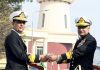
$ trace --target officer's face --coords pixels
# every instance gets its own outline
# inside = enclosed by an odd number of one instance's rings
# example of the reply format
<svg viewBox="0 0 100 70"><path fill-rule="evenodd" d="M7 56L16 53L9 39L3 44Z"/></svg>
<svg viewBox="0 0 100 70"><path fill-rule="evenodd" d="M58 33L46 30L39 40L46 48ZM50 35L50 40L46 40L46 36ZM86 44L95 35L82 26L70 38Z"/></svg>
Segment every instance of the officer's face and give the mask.
<svg viewBox="0 0 100 70"><path fill-rule="evenodd" d="M78 33L80 36L84 36L88 34L89 32L90 26L80 26L76 27L78 28Z"/></svg>
<svg viewBox="0 0 100 70"><path fill-rule="evenodd" d="M13 21L13 25L15 30L20 33L22 33L25 27L25 23L27 22L23 21L15 20L17 21Z"/></svg>

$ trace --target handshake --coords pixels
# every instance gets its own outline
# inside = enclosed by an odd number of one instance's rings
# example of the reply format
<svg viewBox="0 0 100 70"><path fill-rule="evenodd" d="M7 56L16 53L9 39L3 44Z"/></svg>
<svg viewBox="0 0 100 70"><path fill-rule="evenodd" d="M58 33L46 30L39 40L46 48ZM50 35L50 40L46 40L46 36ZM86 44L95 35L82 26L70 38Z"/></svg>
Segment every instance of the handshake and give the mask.
<svg viewBox="0 0 100 70"><path fill-rule="evenodd" d="M56 55L49 54L45 55L40 55L30 54L28 55L29 61L30 63L34 63L45 62L52 62L57 60L58 56Z"/></svg>
<svg viewBox="0 0 100 70"><path fill-rule="evenodd" d="M45 70L42 68L45 68L45 65L41 62L51 62L56 61L57 57L57 55L50 55L52 54L44 55L39 55L39 57L36 56L38 55L31 54L29 55L28 56L28 57L30 61L28 62L30 62L29 65L33 67L35 67L41 70ZM37 64L40 63L39 65Z"/></svg>
<svg viewBox="0 0 100 70"><path fill-rule="evenodd" d="M40 61L45 62L52 62L57 60L58 56L56 55L49 54L45 55L40 55Z"/></svg>
<svg viewBox="0 0 100 70"><path fill-rule="evenodd" d="M37 55L31 54L28 56L29 60L29 62L33 63L46 62L51 62L56 61L57 63L61 63L66 60L70 60L72 57L73 52L69 51L63 54L57 55L52 54L54 55L50 54L44 55Z"/></svg>
<svg viewBox="0 0 100 70"><path fill-rule="evenodd" d="M29 61L30 64L28 65L34 66L38 68L40 67L41 68L41 65L34 64L36 63L47 62L51 62L56 61L58 63L56 64L66 63L67 62L68 63L71 58L72 60L72 56L73 52L72 51L68 51L68 52L58 55L53 55L55 54L51 55L53 54L41 55L36 55L32 54L28 55ZM42 63L42 68L44 68L43 64ZM41 70L42 70L43 69L41 69Z"/></svg>

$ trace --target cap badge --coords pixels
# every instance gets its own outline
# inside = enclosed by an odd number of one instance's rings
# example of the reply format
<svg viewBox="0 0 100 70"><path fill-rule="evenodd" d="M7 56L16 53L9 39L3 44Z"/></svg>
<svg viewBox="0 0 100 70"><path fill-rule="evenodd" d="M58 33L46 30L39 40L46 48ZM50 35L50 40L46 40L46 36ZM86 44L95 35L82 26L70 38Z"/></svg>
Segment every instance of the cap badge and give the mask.
<svg viewBox="0 0 100 70"><path fill-rule="evenodd" d="M85 23L85 20L81 17L77 23Z"/></svg>

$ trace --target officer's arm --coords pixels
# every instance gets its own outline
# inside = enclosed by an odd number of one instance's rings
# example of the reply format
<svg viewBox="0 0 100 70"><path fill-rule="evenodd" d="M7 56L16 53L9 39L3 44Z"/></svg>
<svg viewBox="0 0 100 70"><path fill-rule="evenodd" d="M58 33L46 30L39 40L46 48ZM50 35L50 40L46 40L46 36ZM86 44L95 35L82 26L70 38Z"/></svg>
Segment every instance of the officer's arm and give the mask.
<svg viewBox="0 0 100 70"><path fill-rule="evenodd" d="M92 40L88 40L85 44L81 46L74 50L73 51L73 57L76 58L80 57L86 55L84 54L94 53L96 46L96 41Z"/></svg>
<svg viewBox="0 0 100 70"><path fill-rule="evenodd" d="M46 62L48 60L48 56L46 55L41 55L29 54L28 56L30 64L31 63L35 63L33 62L37 63L41 62L39 61Z"/></svg>
<svg viewBox="0 0 100 70"><path fill-rule="evenodd" d="M68 52L67 52L63 54L59 55L56 61L58 64L65 63L69 63L72 57L72 52L70 51Z"/></svg>

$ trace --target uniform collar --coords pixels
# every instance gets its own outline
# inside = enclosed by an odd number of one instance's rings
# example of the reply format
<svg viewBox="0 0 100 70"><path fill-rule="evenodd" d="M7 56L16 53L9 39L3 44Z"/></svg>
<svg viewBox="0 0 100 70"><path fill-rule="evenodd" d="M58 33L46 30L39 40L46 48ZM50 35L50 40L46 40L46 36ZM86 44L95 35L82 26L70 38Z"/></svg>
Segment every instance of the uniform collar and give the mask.
<svg viewBox="0 0 100 70"><path fill-rule="evenodd" d="M22 36L22 33L18 33L15 29L11 29L18 34L20 36Z"/></svg>
<svg viewBox="0 0 100 70"><path fill-rule="evenodd" d="M91 34L89 32L88 34L82 37L81 35L79 38L79 39L83 40L85 38L89 35Z"/></svg>

